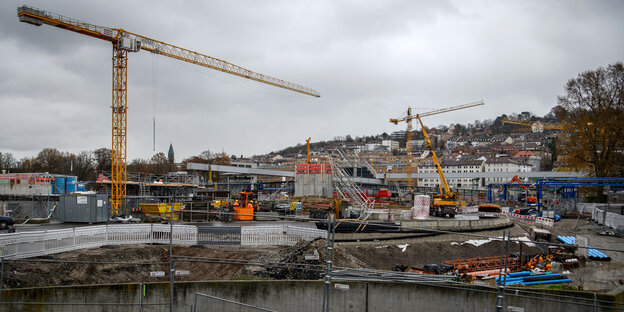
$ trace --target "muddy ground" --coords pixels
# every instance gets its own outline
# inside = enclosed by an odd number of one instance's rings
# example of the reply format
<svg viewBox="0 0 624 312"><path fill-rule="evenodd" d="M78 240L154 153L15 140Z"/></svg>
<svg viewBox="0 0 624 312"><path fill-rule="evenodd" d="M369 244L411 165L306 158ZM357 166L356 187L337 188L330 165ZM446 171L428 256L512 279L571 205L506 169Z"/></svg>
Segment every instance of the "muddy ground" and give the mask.
<svg viewBox="0 0 624 312"><path fill-rule="evenodd" d="M169 247L165 245L130 245L126 246L111 246L63 253L21 261L6 261L3 280L3 288L41 287L46 286L168 281L169 277L150 277L150 272L157 271L167 272L169 267ZM189 271L191 275L175 277L175 281L249 279L319 279L323 273L327 251L327 243L323 238L310 242L303 242L291 247L196 246L187 247L174 246L175 269ZM415 267L456 259L498 256L501 252L501 242L488 241L487 237L501 237L503 231L511 233L512 237L527 237L526 226L516 225L504 230L475 232L462 234L448 234L426 237L380 240L396 234L336 234L336 240L347 239L356 241L335 243L334 267L369 268L390 270L396 266ZM588 290L611 290L620 285L624 279L624 254L616 252L606 252L614 259L610 262L588 261L586 266L571 272L576 285ZM557 223L551 231L556 235L583 235L590 238L590 246L606 248L622 249L624 238L609 236L600 236L594 223L583 219L565 219ZM523 244L522 253L532 255L539 253L537 248ZM512 243L509 252L520 252L520 244ZM318 260L305 260L306 256L318 255ZM94 262L116 262L112 263L98 263Z"/></svg>

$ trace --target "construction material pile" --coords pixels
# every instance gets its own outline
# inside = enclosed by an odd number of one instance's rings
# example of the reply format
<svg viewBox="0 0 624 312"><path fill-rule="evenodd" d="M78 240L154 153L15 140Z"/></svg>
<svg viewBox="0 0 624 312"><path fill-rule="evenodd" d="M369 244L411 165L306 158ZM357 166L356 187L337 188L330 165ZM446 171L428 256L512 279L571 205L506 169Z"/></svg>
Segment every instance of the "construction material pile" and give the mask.
<svg viewBox="0 0 624 312"><path fill-rule="evenodd" d="M587 257L592 260L606 261L610 261L611 259L609 256L597 250L592 248L591 249L589 245L585 247L587 247ZM557 236L557 239L565 244L572 245L570 246L575 246L576 244L576 238L573 236Z"/></svg>
<svg viewBox="0 0 624 312"><path fill-rule="evenodd" d="M497 285L513 285L518 284L527 286L534 285L559 284L573 282L563 274L547 272L534 273L530 271L525 271L521 272L510 273L496 278Z"/></svg>

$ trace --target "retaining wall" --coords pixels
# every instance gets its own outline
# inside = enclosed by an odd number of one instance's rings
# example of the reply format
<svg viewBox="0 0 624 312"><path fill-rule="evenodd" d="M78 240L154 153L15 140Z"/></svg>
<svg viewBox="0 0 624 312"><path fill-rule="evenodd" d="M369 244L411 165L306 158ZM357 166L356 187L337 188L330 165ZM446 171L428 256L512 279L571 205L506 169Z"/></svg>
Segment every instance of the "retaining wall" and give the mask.
<svg viewBox="0 0 624 312"><path fill-rule="evenodd" d="M512 225L512 221L505 217L499 218L491 218L476 220L423 220L401 221L401 231L424 230L477 230L495 228L508 226Z"/></svg>
<svg viewBox="0 0 624 312"><path fill-rule="evenodd" d="M454 284L433 286L403 283L353 281L340 283L348 286L348 290L331 290L331 311L495 311L496 288ZM31 310L36 311L169 311L169 283L156 283L140 284L133 284L35 288L3 290L1 311ZM175 282L174 293L174 311L221 311L238 310L232 305L225 305L213 299L196 297L197 292L278 311L316 312L322 310L323 288L323 281L205 281L201 282ZM523 293L524 289L517 293L512 288L508 288L505 298L506 306L522 307L527 311L559 311L563 312L592 311L609 311L610 303L597 303L595 300L615 301L621 294L599 294L576 291L562 291L531 289L532 294ZM10 304L6 302L26 302L42 302L38 305ZM545 298L546 294L567 296L557 299ZM44 303L75 303L79 305L51 304ZM558 302L558 300L572 301L573 303ZM197 310L192 309L197 302ZM127 305L115 305L123 302ZM595 306L601 304L605 307Z"/></svg>

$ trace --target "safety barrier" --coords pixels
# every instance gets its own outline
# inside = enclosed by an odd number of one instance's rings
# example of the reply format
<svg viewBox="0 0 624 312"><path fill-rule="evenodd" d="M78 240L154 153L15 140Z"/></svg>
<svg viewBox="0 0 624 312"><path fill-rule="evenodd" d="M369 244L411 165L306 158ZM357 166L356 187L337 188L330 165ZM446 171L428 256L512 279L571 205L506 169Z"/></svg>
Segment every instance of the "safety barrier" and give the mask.
<svg viewBox="0 0 624 312"><path fill-rule="evenodd" d="M599 224L605 225L611 228L616 229L624 229L624 216L619 214L608 212L604 213L606 209L600 209L597 207L593 207L592 212L592 219L596 221Z"/></svg>
<svg viewBox="0 0 624 312"><path fill-rule="evenodd" d="M164 224L115 224L83 227L57 230L0 234L0 254L8 259L17 259L41 256L74 250L100 247L106 245L147 244L153 243L162 244L167 244L172 240L173 244L186 246L199 244L226 245L232 245L232 240L225 240L221 237L212 238L198 233L198 227L191 225L173 225L173 237L170 237L170 225ZM307 228L283 225L275 226L246 226L240 228L240 245L247 246L293 245L302 240L311 240L318 237L326 237L326 231ZM208 227L202 226L204 230Z"/></svg>
<svg viewBox="0 0 624 312"><path fill-rule="evenodd" d="M532 224L543 224L541 225L552 227L554 224L554 220L552 219L540 217L525 215L523 215L507 212L502 213L504 214L513 220Z"/></svg>
<svg viewBox="0 0 624 312"><path fill-rule="evenodd" d="M296 174L331 174L331 165L327 163L315 164L309 164L305 163L307 164L296 164L295 170Z"/></svg>

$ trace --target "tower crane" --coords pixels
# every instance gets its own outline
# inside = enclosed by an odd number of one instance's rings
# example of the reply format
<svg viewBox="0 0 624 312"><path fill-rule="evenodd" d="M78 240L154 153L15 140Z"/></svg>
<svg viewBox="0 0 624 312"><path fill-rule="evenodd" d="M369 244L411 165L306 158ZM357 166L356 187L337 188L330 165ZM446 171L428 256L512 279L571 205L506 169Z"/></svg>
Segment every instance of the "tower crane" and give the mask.
<svg viewBox="0 0 624 312"><path fill-rule="evenodd" d="M535 127L538 129L543 128L547 129L566 130L563 125L546 125L540 122L529 123L517 122L519 121L502 120L503 123L506 123L520 125L526 126Z"/></svg>
<svg viewBox="0 0 624 312"><path fill-rule="evenodd" d="M29 6L24 5L17 8L17 14L19 21L38 26L45 24L106 41L112 43L113 60L112 65L113 72L112 95L112 143L111 188L111 215L120 214L126 196L127 116L127 71L128 53L134 53L143 50L226 73L292 91L315 97L321 97L317 91L300 85L255 72L222 60L160 41L130 32L120 28L109 28L81 21L54 13Z"/></svg>
<svg viewBox="0 0 624 312"><path fill-rule="evenodd" d="M421 125L422 131L426 141L426 145L431 155L441 181L439 185L440 194L433 197L433 208L436 209L435 214L445 214L454 215L456 210L454 209L458 206L465 206L465 202L458 202L458 194L453 193L450 189L446 180L439 161L426 130L422 122L421 117L425 117L472 107L484 105L484 101L480 101L431 111L420 114L412 115L411 112L411 108L408 108L408 112L407 116L400 119L390 119L391 123L397 124L400 122L407 122L408 126L408 133L411 133L411 122L413 119L417 119ZM408 186L411 181L411 149L408 149ZM407 146L410 145L408 140Z"/></svg>

